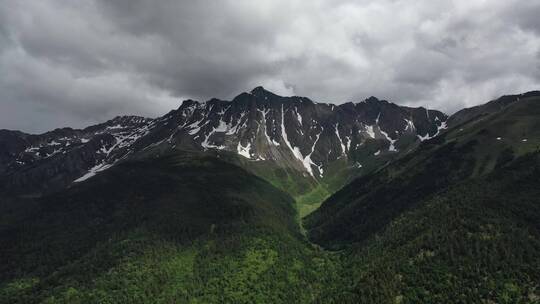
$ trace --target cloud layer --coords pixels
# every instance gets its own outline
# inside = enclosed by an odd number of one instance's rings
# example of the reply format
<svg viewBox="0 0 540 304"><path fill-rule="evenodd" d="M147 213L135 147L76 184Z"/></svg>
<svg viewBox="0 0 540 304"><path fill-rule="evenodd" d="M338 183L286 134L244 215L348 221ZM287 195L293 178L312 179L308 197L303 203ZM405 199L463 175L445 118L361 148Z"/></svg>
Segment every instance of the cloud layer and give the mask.
<svg viewBox="0 0 540 304"><path fill-rule="evenodd" d="M228 98L259 85L285 95L303 95L318 101L339 103L363 99L372 95L401 104L437 108L450 113L460 108L481 103L503 94L516 93L540 88L540 3L511 0L408 1L402 0L236 0L158 1L128 0L44 0L38 1L0 0L0 127L38 132L67 125L78 127L108 119L118 114L159 115L176 107L184 97L205 100L213 97Z"/></svg>

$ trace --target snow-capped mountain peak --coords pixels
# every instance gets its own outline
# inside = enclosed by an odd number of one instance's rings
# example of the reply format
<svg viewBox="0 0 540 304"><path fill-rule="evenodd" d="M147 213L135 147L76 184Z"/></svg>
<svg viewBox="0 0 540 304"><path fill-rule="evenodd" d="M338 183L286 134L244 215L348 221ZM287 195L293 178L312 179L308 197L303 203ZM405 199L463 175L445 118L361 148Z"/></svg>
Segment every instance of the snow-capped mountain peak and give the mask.
<svg viewBox="0 0 540 304"><path fill-rule="evenodd" d="M403 151L416 142L435 136L445 127L446 115L440 112L421 108L403 107L371 97L362 102L337 105L316 103L305 97L282 97L266 90L262 87L256 87L248 93L242 93L230 101L214 99L204 102L185 100L179 108L155 119L132 116L120 116L106 122L80 130L68 129L59 129L39 135L31 135L13 131L0 131L0 140L5 146L0 163L0 175L9 176L8 181L23 184L33 183L37 185L42 179L59 178L58 184L66 184L83 181L125 159L155 150L187 149L205 151L214 150L227 151L253 162L271 162L274 166L303 172L307 178L322 179L330 165L337 161L349 163L351 167L359 169L367 162Z"/></svg>

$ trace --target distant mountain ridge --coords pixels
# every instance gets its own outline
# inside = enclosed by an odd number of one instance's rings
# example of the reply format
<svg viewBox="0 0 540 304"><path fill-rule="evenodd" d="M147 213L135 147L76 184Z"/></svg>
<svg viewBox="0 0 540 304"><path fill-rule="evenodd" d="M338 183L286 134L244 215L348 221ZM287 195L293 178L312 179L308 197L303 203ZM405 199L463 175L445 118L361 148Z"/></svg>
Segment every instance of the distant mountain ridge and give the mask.
<svg viewBox="0 0 540 304"><path fill-rule="evenodd" d="M434 136L445 127L447 116L440 111L405 107L372 97L360 102L337 105L314 102L305 97L285 97L279 96L258 86L250 92L242 93L230 101L214 99L204 102L185 100L180 107L159 118L153 119L134 116L120 116L106 122L80 130L68 128L58 129L39 135L31 135L16 131L0 130L0 176L9 188L37 188L38 192L53 188L60 188L74 182L82 181L126 158L169 149L206 150L218 150L232 152L252 162L272 162L274 166L295 171L309 179L322 179L330 165L339 160L355 170L379 159L383 160L409 148L416 143Z"/></svg>
<svg viewBox="0 0 540 304"><path fill-rule="evenodd" d="M515 102L519 101L523 99L534 97L540 97L540 91L532 91L521 94L506 95L481 105L463 109L455 113L449 118L448 122L448 126L452 127L477 117L477 116L490 114L498 111L502 109Z"/></svg>

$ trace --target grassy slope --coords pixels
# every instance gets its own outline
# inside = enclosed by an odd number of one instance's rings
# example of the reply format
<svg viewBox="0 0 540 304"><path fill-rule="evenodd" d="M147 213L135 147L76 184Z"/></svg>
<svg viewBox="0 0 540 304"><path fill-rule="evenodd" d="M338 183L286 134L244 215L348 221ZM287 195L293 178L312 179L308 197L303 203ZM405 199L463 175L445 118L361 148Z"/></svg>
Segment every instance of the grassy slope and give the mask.
<svg viewBox="0 0 540 304"><path fill-rule="evenodd" d="M317 296L322 284L321 267L326 269L327 259L311 249L301 237L295 219L294 201L286 194L274 188L264 181L237 167L210 157L183 154L151 160L121 164L61 194L45 198L34 205L31 210L22 210L23 216L2 216L0 237L3 241L0 259L0 303L170 303L174 302L211 303L288 303L292 302L305 303Z"/></svg>

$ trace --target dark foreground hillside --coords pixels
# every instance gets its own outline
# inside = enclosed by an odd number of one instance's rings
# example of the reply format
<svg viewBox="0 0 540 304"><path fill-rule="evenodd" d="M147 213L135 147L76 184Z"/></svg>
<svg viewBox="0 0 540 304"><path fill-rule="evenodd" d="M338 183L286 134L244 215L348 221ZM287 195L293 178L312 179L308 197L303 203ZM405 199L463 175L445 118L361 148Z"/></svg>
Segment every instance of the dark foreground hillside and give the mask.
<svg viewBox="0 0 540 304"><path fill-rule="evenodd" d="M12 209L1 216L0 237L2 243L0 271L0 303L240 303L271 302L275 303L308 302L314 295L318 278L314 274L317 260L299 234L295 218L294 202L289 196L241 169L214 158L185 154L142 161L123 163L60 194L47 197L27 206L26 210Z"/></svg>
<svg viewBox="0 0 540 304"><path fill-rule="evenodd" d="M496 111L483 111L479 115L476 107L471 115L463 111L459 114L467 118L441 135L420 145L418 149L375 173L356 180L325 201L320 208L305 219L310 239L327 248L341 251L341 288L323 294L328 295L325 301L360 303L538 303L540 296L540 99L534 96L517 99L513 96L512 102L501 103Z"/></svg>
<svg viewBox="0 0 540 304"><path fill-rule="evenodd" d="M320 251L303 241L296 226L292 198L263 181L234 166L206 156L186 155L169 156L150 161L125 163L61 194L45 198L23 213L28 215L22 218L16 209L2 217L1 237L3 237L0 303L537 303L539 294L538 290L540 262L540 155L536 153L523 156L485 176L458 183L437 194L417 203L416 207L396 217L382 230L340 251Z"/></svg>
<svg viewBox="0 0 540 304"><path fill-rule="evenodd" d="M380 232L367 237L362 244L357 243L342 252L340 280L333 291L324 293L323 302L346 303L539 303L540 296L540 153L522 157L509 167L498 170L489 176L459 183L436 195L417 204L415 208L398 216Z"/></svg>

